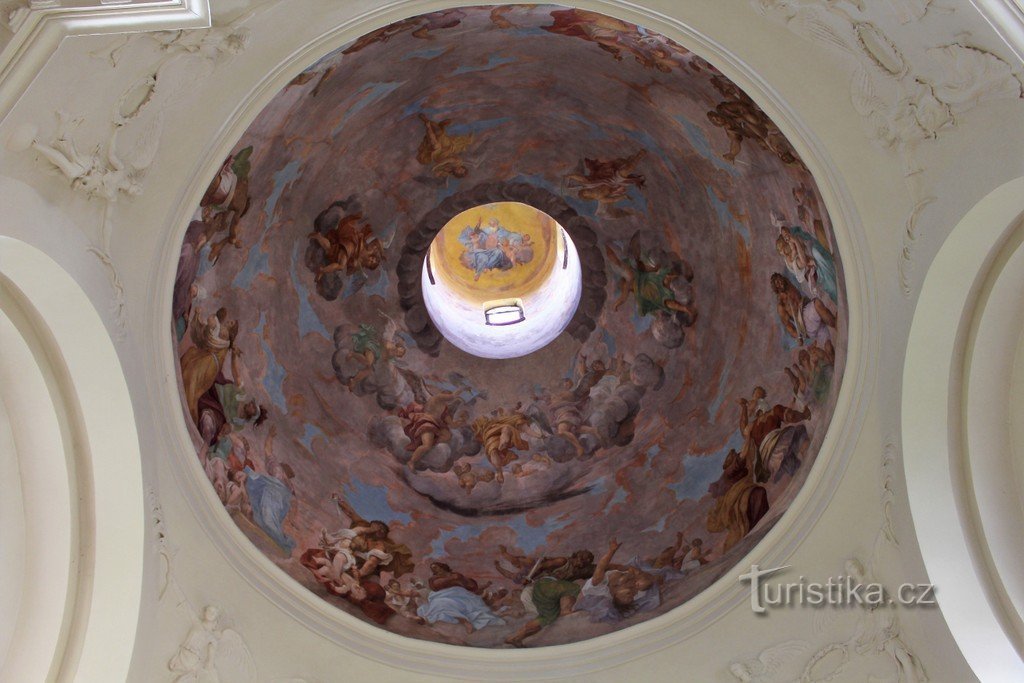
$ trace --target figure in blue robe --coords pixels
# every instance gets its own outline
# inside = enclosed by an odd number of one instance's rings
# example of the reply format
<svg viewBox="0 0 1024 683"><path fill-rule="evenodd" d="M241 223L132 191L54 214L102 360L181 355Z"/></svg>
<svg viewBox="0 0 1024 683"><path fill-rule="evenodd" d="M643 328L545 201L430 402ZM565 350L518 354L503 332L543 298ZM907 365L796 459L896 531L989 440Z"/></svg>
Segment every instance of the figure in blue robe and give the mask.
<svg viewBox="0 0 1024 683"><path fill-rule="evenodd" d="M282 525L290 509L292 495L290 490L284 482L272 476L258 473L246 466L246 487L252 509L253 521L265 532L286 552L290 555L296 542L284 533Z"/></svg>

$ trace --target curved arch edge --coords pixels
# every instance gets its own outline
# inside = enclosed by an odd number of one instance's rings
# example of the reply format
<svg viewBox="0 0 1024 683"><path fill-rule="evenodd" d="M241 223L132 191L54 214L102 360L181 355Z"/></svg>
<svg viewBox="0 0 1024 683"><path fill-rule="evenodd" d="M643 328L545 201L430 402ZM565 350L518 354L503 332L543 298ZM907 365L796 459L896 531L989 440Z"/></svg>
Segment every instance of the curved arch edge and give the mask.
<svg viewBox="0 0 1024 683"><path fill-rule="evenodd" d="M944 617L966 660L981 680L1017 680L1024 677L1021 635L1014 632L1011 607L1004 602L1002 585L990 566L973 483L966 439L968 342L979 315L975 307L997 260L1018 226L1024 207L1024 178L1018 178L992 191L960 220L928 269L911 327L902 384L901 425L904 464L910 507L924 562Z"/></svg>
<svg viewBox="0 0 1024 683"><path fill-rule="evenodd" d="M61 423L60 428L71 490L71 513L68 521L72 537L71 574L61 639L51 670L58 680L120 680L126 678L133 653L142 593L145 526L144 493L139 442L128 388L116 351L100 317L76 282L54 261L34 247L11 237L0 236L0 284L9 294L15 326L32 349L41 372L49 377L50 398Z"/></svg>

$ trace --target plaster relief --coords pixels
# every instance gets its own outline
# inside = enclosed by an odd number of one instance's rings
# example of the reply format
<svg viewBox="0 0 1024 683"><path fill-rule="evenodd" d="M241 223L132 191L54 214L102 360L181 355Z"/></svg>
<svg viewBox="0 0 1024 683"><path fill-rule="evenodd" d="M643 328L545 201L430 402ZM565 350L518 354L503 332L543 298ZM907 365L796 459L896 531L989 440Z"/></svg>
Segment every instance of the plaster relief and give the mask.
<svg viewBox="0 0 1024 683"><path fill-rule="evenodd" d="M217 606L208 605L200 613L189 608L192 625L176 653L168 662L168 670L175 674L174 683L218 683L222 681L234 683L253 683L257 680L255 664L247 646L236 630L220 626L221 611Z"/></svg>
<svg viewBox="0 0 1024 683"><path fill-rule="evenodd" d="M850 100L864 121L866 134L881 148L894 151L902 161L913 204L898 250L899 287L909 297L915 286L910 272L920 212L934 199L925 182L913 177L922 173L915 154L919 145L938 138L941 133L958 125L958 116L988 101L1022 98L1022 85L1012 66L999 56L981 48L968 45L954 35L947 42L895 42L885 29L893 15L902 24L924 17L931 3L916 0L850 5L822 0L751 0L760 11L783 22L789 30L842 55L851 65ZM930 35L923 31L912 34L916 37Z"/></svg>
<svg viewBox="0 0 1024 683"><path fill-rule="evenodd" d="M798 681L802 683L815 683L836 680L854 665L860 670L869 671L868 680L873 681L895 681L899 683L926 683L929 679L921 661L907 642L898 618L899 605L883 604L854 605L852 617L848 605L825 605L813 611L812 626L814 634L824 634L828 642L818 647L805 662L800 674L793 674L791 660L805 651L807 643L790 641L766 648L756 659L734 662L729 670L739 681L766 681ZM896 595L893 584L881 581L878 574L879 569L894 557L899 545L893 521L893 507L895 500L894 481L898 452L895 437L890 435L884 445L880 462L880 501L881 523L874 537L869 562L856 557L847 558L840 577L849 577L854 584L883 584L888 597ZM783 677L775 677L778 671L787 671L791 672Z"/></svg>
<svg viewBox="0 0 1024 683"><path fill-rule="evenodd" d="M98 259L108 278L112 295L111 309L115 320L115 337L125 339L128 315L124 287L111 250L116 223L116 204L142 195L145 177L159 150L166 112L175 106L176 96L230 57L241 53L247 44L249 31L241 25L255 14L257 7L225 26L130 34L120 37L98 55L114 69L118 69L118 58L124 51L142 43L157 45L159 58L143 74L122 92L109 112L109 135L104 139L83 144L75 130L82 119L63 111L56 111L56 126L51 134L43 134L36 123L24 123L8 138L7 147L15 151L30 151L68 181L71 190L101 204L99 234L86 236L93 242L88 251Z"/></svg>

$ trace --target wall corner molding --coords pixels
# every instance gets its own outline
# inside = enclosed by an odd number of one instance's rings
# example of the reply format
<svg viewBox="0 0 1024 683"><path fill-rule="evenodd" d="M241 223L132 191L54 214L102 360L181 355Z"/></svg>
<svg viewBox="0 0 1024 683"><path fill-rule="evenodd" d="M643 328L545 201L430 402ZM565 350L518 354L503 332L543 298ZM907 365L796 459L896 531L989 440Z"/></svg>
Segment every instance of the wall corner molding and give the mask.
<svg viewBox="0 0 1024 683"><path fill-rule="evenodd" d="M107 0L58 0L50 2L30 0L4 18L13 35L0 52L0 120L4 119L67 36L127 33L211 27L209 0L129 0L115 4Z"/></svg>

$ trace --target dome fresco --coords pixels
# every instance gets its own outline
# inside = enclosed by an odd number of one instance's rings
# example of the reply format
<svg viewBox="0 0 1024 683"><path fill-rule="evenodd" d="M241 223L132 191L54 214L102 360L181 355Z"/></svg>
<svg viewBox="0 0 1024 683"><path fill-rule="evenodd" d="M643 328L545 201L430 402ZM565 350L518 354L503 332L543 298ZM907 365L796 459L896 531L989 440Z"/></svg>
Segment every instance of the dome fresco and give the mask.
<svg viewBox="0 0 1024 683"><path fill-rule="evenodd" d="M810 173L779 129L744 92L704 60L664 36L600 14L552 5L463 7L405 19L361 37L297 75L254 120L210 183L185 233L171 304L184 419L210 485L246 538L294 580L342 611L406 637L477 647L532 647L580 641L633 625L678 607L737 565L787 510L813 466L834 410L845 363L847 332L844 280L829 217ZM423 304L423 262L441 228L464 211L504 201L532 207L566 231L578 254L583 290L570 322L553 342L526 356L498 361L467 354L443 339ZM546 262L554 248L500 218L489 234L471 219L444 245L463 268L463 287L508 283Z"/></svg>

